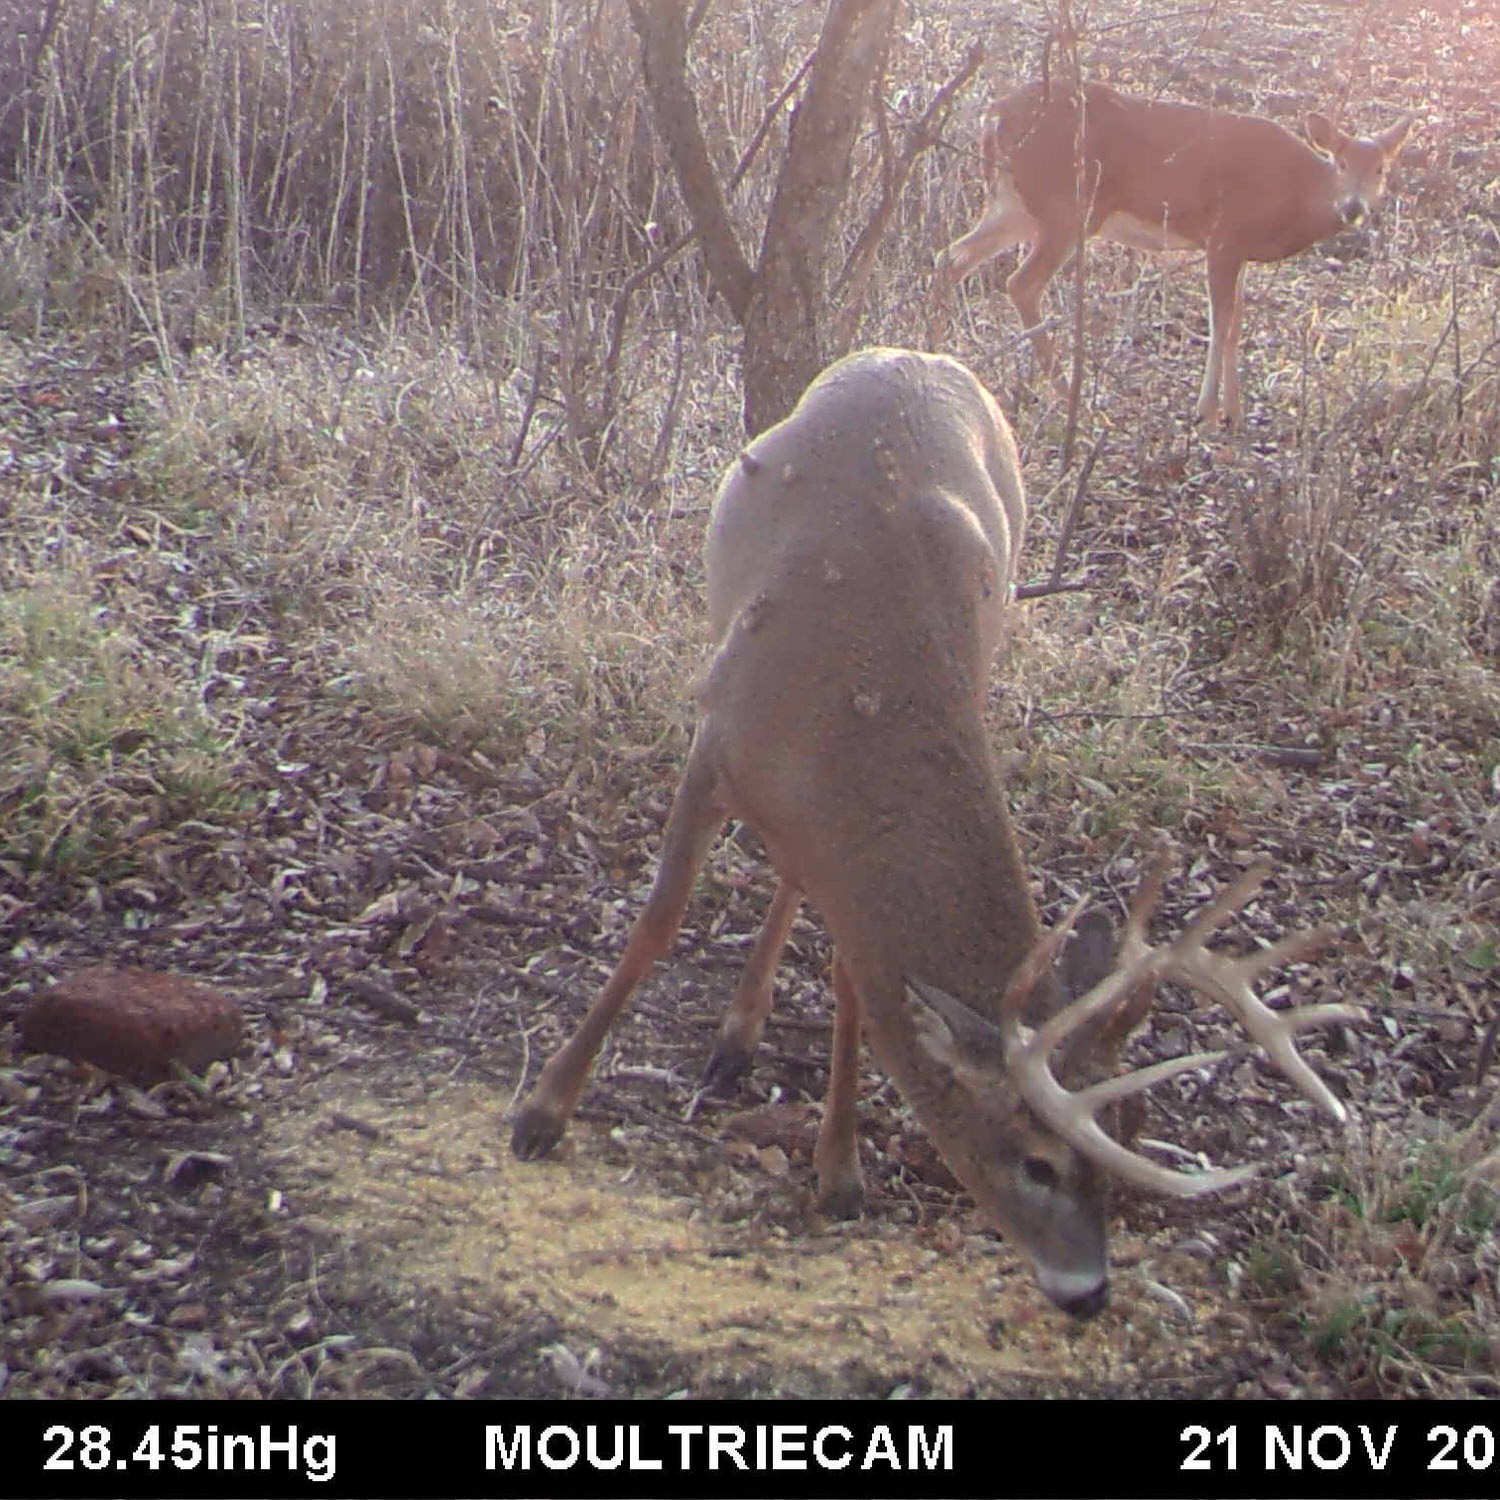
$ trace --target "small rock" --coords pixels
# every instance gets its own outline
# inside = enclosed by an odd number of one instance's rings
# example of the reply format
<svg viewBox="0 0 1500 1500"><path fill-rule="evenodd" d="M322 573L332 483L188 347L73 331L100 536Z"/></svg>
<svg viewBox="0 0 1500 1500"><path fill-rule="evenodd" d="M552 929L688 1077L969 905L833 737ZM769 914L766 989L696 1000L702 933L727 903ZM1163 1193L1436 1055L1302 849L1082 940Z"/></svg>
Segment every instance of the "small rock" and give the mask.
<svg viewBox="0 0 1500 1500"><path fill-rule="evenodd" d="M174 1060L195 1071L214 1059L230 1057L239 1048L243 1035L243 1016L238 1002L217 989L170 974L135 968L100 966L77 971L35 996L20 1018L20 1033L24 1047L91 1063L143 1085L168 1077Z"/></svg>

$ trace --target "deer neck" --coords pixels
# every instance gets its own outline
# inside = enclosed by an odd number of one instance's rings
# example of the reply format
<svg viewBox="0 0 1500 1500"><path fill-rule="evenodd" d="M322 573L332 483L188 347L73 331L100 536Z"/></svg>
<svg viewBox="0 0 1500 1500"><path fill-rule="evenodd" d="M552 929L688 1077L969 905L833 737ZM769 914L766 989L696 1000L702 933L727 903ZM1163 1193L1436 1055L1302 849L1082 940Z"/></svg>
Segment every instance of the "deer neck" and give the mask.
<svg viewBox="0 0 1500 1500"><path fill-rule="evenodd" d="M1299 253L1348 227L1343 204L1345 193L1339 169L1331 159L1276 126L1285 141L1281 158L1286 197L1282 212L1271 217L1257 210L1248 220L1242 213L1225 213L1219 236L1239 249L1246 259L1271 263Z"/></svg>
<svg viewBox="0 0 1500 1500"><path fill-rule="evenodd" d="M882 754L876 764L840 757L835 784L811 805L833 808L833 815L798 842L819 849L819 857L796 878L825 919L839 954L864 998L872 1035L880 1033L886 1017L902 1013L906 978L920 978L994 1015L1007 981L1040 936L1040 926L988 743L978 723L925 731L902 742L900 754Z"/></svg>
<svg viewBox="0 0 1500 1500"><path fill-rule="evenodd" d="M1348 226L1341 200L1346 196L1342 177L1336 164L1328 157L1299 142L1299 146L1307 158L1306 171L1308 185L1303 199L1302 218L1298 231L1308 244L1314 244L1339 232Z"/></svg>
<svg viewBox="0 0 1500 1500"><path fill-rule="evenodd" d="M882 1070L893 1080L952 1169L977 1194L995 1170L985 1159L988 1136L974 1122L1008 1113L1017 1103L991 1091L977 1096L971 1083L936 1061L915 1035L916 1019L906 997L907 979L920 978L997 1020L1007 983L1042 934L1014 834L987 745L948 741L934 743L895 770L907 791L926 783L920 798L883 812L862 840L842 844L839 874L828 891L808 891L833 937L836 953L860 998L864 1035Z"/></svg>

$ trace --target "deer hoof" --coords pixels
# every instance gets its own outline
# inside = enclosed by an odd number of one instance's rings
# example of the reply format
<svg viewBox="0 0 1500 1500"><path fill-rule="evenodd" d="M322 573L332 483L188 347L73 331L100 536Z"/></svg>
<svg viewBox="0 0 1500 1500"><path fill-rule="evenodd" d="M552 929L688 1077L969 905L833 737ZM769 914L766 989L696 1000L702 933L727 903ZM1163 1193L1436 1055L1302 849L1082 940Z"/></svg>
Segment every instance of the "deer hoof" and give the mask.
<svg viewBox="0 0 1500 1500"><path fill-rule="evenodd" d="M563 1135L564 1124L556 1120L547 1112L535 1106L527 1106L514 1121L511 1139L512 1154L523 1161L537 1160L548 1154Z"/></svg>
<svg viewBox="0 0 1500 1500"><path fill-rule="evenodd" d="M864 1208L865 1197L862 1184L858 1180L819 1190L818 1208L826 1217L841 1220L852 1220L860 1217Z"/></svg>
<svg viewBox="0 0 1500 1500"><path fill-rule="evenodd" d="M742 1078L750 1072L752 1065L752 1055L748 1050L736 1043L721 1041L716 1045L704 1068L700 1080L700 1088L722 1093L732 1092Z"/></svg>

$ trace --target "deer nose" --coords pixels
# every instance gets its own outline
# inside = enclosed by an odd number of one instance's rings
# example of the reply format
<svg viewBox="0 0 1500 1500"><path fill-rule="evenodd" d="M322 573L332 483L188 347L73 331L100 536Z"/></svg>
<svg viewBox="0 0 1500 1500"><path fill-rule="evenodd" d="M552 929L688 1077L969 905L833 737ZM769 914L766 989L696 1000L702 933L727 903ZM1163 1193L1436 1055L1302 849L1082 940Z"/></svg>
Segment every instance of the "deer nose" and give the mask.
<svg viewBox="0 0 1500 1500"><path fill-rule="evenodd" d="M1073 1272L1049 1276L1044 1272L1038 1276L1042 1289L1053 1303L1071 1317L1081 1322L1092 1319L1108 1304L1108 1276L1086 1277Z"/></svg>
<svg viewBox="0 0 1500 1500"><path fill-rule="evenodd" d="M1338 213L1345 224L1351 226L1358 223L1366 214L1366 206L1362 199L1355 197L1346 200L1338 206Z"/></svg>
<svg viewBox="0 0 1500 1500"><path fill-rule="evenodd" d="M1091 1291L1073 1299L1059 1302L1058 1305L1071 1317L1080 1322L1085 1322L1095 1317L1108 1303L1108 1282L1102 1282Z"/></svg>

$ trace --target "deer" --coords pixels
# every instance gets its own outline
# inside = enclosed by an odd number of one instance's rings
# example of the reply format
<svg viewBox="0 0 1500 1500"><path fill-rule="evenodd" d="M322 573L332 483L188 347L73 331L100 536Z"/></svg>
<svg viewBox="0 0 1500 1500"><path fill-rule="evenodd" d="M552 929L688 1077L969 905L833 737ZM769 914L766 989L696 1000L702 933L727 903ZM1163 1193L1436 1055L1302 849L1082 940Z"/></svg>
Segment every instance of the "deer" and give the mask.
<svg viewBox="0 0 1500 1500"><path fill-rule="evenodd" d="M1245 266L1291 257L1372 214L1384 195L1387 173L1413 125L1409 114L1369 138L1343 133L1322 112L1305 115L1308 144L1280 124L1263 117L1128 95L1095 81L1073 91L1042 81L1008 96L993 107L980 129L987 199L978 223L939 254L932 283L933 305L942 306L962 279L1005 249L1026 242L1028 250L1005 284L1045 376L1053 373L1053 347L1041 314L1042 293L1084 239L1096 236L1147 251L1194 249L1206 252L1210 344L1194 418L1207 426L1218 416L1229 431L1243 425L1238 369Z"/></svg>
<svg viewBox="0 0 1500 1500"><path fill-rule="evenodd" d="M695 682L697 725L666 824L655 881L609 979L513 1116L512 1152L524 1161L544 1157L562 1137L605 1036L639 983L674 943L696 875L725 821L739 819L759 832L779 881L704 1075L725 1082L745 1071L772 1008L772 977L803 897L818 910L832 938L833 1021L827 1098L813 1153L819 1207L831 1217L854 1218L865 1203L855 1126L861 1036L979 1209L1029 1260L1045 1295L1076 1319L1093 1316L1107 1301L1107 1188L1113 1178L1182 1197L1224 1189L1255 1172L1255 1163L1187 1175L1134 1152L1105 1129L1116 1104L1182 1072L1211 1067L1224 1053L1202 1053L1084 1084L1112 1066L1123 1038L1144 1020L1157 980L1175 979L1222 1002L1301 1090L1337 1120L1345 1109L1294 1045L1298 1030L1360 1015L1351 1005L1315 1005L1274 1012L1253 991L1256 977L1324 940L1314 929L1240 959L1209 951L1206 936L1248 901L1267 870L1249 871L1169 944L1150 944L1146 929L1166 868L1155 859L1119 935L1104 912L1079 908L1045 933L1029 886L984 720L990 669L1007 629L1027 510L1016 443L995 399L964 365L945 355L876 347L845 356L814 379L788 418L756 437L730 466L713 505L706 540L707 607L715 651Z"/></svg>

